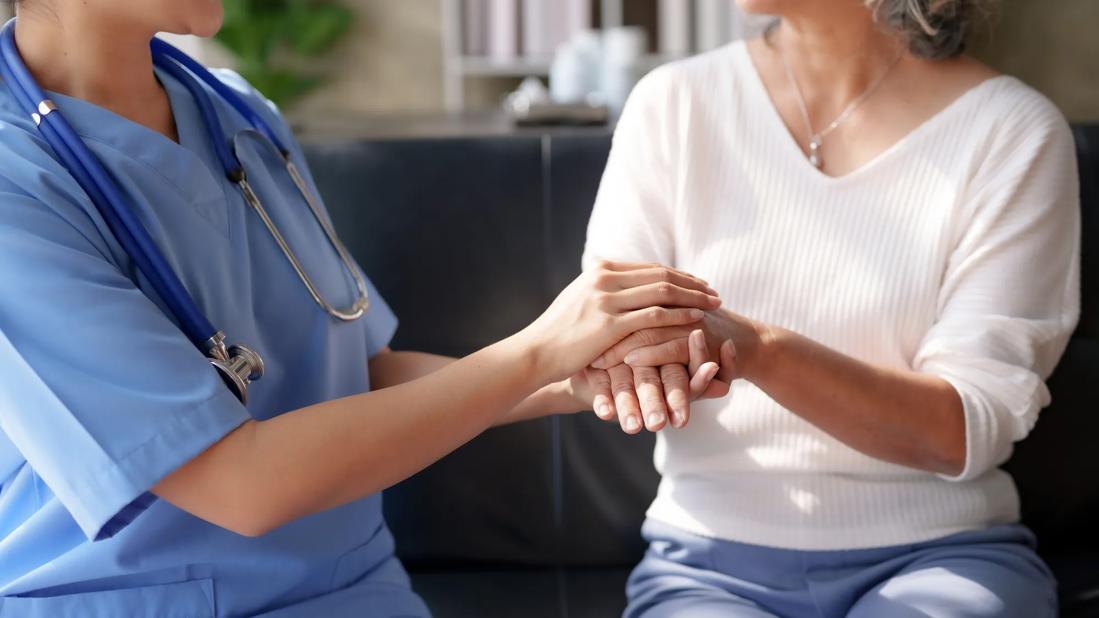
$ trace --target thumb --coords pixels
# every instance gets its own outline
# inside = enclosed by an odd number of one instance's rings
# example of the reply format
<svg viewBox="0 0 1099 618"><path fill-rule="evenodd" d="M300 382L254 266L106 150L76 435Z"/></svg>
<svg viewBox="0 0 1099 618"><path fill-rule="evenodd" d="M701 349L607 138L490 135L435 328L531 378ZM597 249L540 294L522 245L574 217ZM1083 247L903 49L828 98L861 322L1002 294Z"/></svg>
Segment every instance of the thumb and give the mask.
<svg viewBox="0 0 1099 618"><path fill-rule="evenodd" d="M717 380L730 384L735 380L739 372L736 347L732 340L726 340L722 345L719 351L720 370L717 376Z"/></svg>

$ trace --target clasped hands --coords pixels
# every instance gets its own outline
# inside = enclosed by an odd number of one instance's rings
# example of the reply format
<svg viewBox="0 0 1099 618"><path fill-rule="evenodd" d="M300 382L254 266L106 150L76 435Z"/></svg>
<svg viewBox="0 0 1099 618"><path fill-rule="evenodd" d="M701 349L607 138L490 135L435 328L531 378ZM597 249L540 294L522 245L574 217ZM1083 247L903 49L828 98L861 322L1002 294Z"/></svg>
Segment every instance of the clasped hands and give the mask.
<svg viewBox="0 0 1099 618"><path fill-rule="evenodd" d="M757 323L712 305L699 322L648 328L635 331L617 342L586 368L572 376L570 383L574 396L591 402L591 407L601 420L618 422L625 433L635 434L645 429L654 433L667 427L682 428L689 422L691 401L725 397L735 379L742 377L758 346L761 330ZM662 271L675 285L694 289L715 297L717 293L704 281L685 273L653 264L629 266L636 268L650 267ZM600 263L599 270L621 268L614 263Z"/></svg>

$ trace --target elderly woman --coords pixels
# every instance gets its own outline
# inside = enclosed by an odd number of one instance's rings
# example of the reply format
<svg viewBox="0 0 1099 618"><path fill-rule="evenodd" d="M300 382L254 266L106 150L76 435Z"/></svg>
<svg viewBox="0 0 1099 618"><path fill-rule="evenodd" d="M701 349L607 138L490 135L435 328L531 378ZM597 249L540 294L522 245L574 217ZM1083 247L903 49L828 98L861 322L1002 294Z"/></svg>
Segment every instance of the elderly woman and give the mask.
<svg viewBox="0 0 1099 618"><path fill-rule="evenodd" d="M663 479L643 530L651 549L628 581L629 617L688 616L1055 616L1055 582L1019 519L1019 500L1012 479L999 468L1050 399L1043 381L1057 363L1078 316L1078 185L1070 130L1054 106L1030 88L963 55L966 32L986 7L974 0L739 0L742 10L779 16L762 37L661 68L641 82L623 114L590 226L585 262L606 258L663 262L707 278L726 302L705 321L711 348L731 338L736 363L723 363L724 378L735 379L730 397L698 405L690 426L660 432L654 459ZM653 392L659 366L685 360L689 329L671 328L635 334L596 363L597 412L631 432L664 427L667 412ZM641 402L631 396L634 376Z"/></svg>

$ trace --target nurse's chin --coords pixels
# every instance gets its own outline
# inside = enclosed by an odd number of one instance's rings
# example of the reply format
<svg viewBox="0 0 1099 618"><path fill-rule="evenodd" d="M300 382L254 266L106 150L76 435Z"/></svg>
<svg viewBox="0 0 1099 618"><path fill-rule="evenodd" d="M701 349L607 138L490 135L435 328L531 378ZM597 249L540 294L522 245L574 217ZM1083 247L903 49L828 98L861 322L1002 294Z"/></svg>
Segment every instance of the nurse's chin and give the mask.
<svg viewBox="0 0 1099 618"><path fill-rule="evenodd" d="M219 31L223 23L224 13L222 0L170 0L172 8L170 9L171 13L180 16L175 20L177 23L175 28L162 28L162 30L176 34L193 35L201 37L211 37Z"/></svg>

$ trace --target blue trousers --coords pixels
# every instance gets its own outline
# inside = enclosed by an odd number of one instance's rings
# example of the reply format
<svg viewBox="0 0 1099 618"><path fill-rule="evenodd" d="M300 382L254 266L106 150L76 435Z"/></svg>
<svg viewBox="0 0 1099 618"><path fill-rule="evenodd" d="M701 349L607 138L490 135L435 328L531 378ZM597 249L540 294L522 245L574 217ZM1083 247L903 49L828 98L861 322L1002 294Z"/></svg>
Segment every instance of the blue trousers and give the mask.
<svg viewBox="0 0 1099 618"><path fill-rule="evenodd" d="M624 618L848 617L855 618L955 618L988 617L1055 618L1057 614L1056 582L1048 568L1036 554L1034 535L1022 525L1003 525L918 544L850 551L799 551L758 546L701 537L649 519L641 531L650 544L646 556L630 576L627 587L629 602Z"/></svg>

